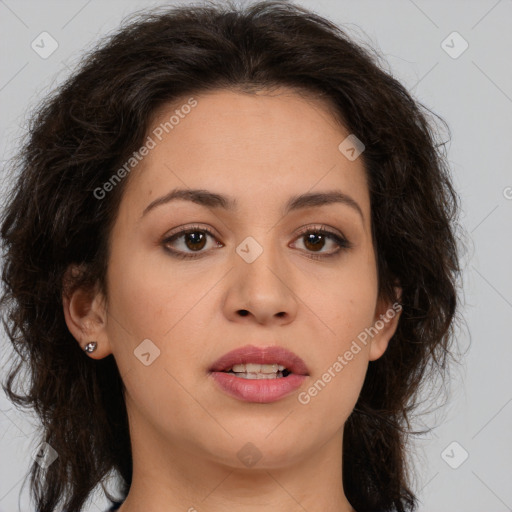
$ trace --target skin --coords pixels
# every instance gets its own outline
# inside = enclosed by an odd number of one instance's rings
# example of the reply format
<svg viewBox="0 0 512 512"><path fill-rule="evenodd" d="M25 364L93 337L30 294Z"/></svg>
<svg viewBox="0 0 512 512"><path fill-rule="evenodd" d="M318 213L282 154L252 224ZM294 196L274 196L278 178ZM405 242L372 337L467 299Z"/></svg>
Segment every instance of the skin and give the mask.
<svg viewBox="0 0 512 512"><path fill-rule="evenodd" d="M361 157L351 162L337 148L349 133L334 120L326 103L284 88L277 91L251 94L222 90L195 96L198 105L131 171L111 237L111 251L108 269L109 297L79 289L63 301L67 326L83 348L88 341L97 340L98 349L87 357L98 359L113 354L125 384L134 466L133 484L120 512L147 510L221 512L233 506L238 512L293 511L353 511L342 489L342 429L358 398L369 362L382 356L397 326L399 313L386 324L321 391L305 405L298 402L298 394L308 389L348 350L357 336L391 308L391 303L378 300L376 259L371 237L370 198ZM300 355L310 372L300 389L272 404L247 403L226 395L211 378L207 368L224 353L247 344L284 347ZM179 200L158 206L140 218L147 205L175 188L198 188L232 196L240 203L235 212ZM213 231L198 259L177 259L164 250L166 236L196 224ZM339 190L356 200L364 216L346 204L336 203L297 210L283 217L282 208L291 195ZM341 249L328 237L316 250L298 230L305 226L318 229L322 226L348 239L352 247ZM249 264L234 250L249 235L263 247L262 255ZM150 339L161 353L149 366L143 365L133 352L144 339ZM254 466L247 467L236 453L250 441L262 456ZM177 105L166 105L156 116L147 134L172 115ZM183 237L166 246L193 255L195 246ZM309 256L338 252L335 256L317 260Z"/></svg>

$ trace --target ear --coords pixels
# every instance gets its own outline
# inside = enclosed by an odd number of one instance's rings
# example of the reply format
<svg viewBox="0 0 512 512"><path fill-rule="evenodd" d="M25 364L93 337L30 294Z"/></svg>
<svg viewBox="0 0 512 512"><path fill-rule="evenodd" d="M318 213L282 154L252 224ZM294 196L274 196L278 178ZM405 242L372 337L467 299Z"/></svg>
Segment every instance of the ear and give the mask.
<svg viewBox="0 0 512 512"><path fill-rule="evenodd" d="M62 296L64 315L68 329L77 341L83 350L88 342L93 341L97 342L97 349L93 352L87 355L95 359L101 359L112 353L106 330L107 322L107 316L106 303L103 295L96 285L93 290L89 287L80 287L70 291L73 280L77 278L80 273L83 272L83 268L76 265L71 265L66 272L63 281L63 292Z"/></svg>
<svg viewBox="0 0 512 512"><path fill-rule="evenodd" d="M381 357L387 349L390 340L396 331L402 309L400 302L402 295L402 289L396 285L395 290L396 301L392 302L378 298L373 325L370 329L373 335L371 342L369 354L369 360L373 361Z"/></svg>

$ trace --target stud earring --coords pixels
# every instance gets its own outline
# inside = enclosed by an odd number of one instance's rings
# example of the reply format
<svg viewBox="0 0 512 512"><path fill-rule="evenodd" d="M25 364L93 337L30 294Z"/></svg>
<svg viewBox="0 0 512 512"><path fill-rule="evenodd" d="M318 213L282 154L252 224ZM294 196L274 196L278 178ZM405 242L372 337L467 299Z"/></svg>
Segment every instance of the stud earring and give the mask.
<svg viewBox="0 0 512 512"><path fill-rule="evenodd" d="M96 341L92 341L92 342L87 343L84 349L85 352L90 353L94 352L95 351L97 347L97 343Z"/></svg>

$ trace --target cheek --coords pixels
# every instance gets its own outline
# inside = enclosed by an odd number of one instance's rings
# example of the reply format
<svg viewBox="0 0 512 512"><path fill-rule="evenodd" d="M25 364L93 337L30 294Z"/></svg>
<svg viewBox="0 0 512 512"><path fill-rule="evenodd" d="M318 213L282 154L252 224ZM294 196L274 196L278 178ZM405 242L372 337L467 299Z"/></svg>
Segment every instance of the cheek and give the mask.
<svg viewBox="0 0 512 512"><path fill-rule="evenodd" d="M343 355L343 351L337 351L321 369L310 381L309 385L297 397L297 412L295 419L301 418L309 432L317 434L319 443L327 437L334 436L345 423L352 412L360 394L367 368L367 359L362 351L344 364L337 360L338 355Z"/></svg>
<svg viewBox="0 0 512 512"><path fill-rule="evenodd" d="M139 374L141 363L133 355L143 341L149 339L159 349L158 357L148 368L157 369L160 364L179 379L183 379L190 367L190 361L200 361L206 344L211 331L212 319L211 302L216 295L214 286L221 278L224 271L212 272L195 264L194 270L178 269L176 263L170 262L165 255L159 254L155 257L148 253L124 251L118 248L112 254L109 270L109 308L114 321L110 322L110 330L116 359L124 371L134 367ZM172 385L172 380L165 372L157 377Z"/></svg>
<svg viewBox="0 0 512 512"><path fill-rule="evenodd" d="M179 319L186 315L197 301L200 296L194 286L194 279L190 280L186 274L180 271L171 271L171 263L159 250L149 251L126 250L127 244L123 244L125 249L119 244L112 254L109 264L109 285L112 310L118 314L120 320L127 323L126 328L137 337L154 337L159 340L166 335ZM137 246L141 242L132 244Z"/></svg>
<svg viewBox="0 0 512 512"><path fill-rule="evenodd" d="M375 268L372 263L364 258L353 258L341 264L339 269L333 269L329 275L322 276L322 280L317 280L314 287L306 286L301 292L308 307L321 320L324 327L322 337L332 349L342 350L366 328L372 324L374 317L377 298L377 278Z"/></svg>
<svg viewBox="0 0 512 512"><path fill-rule="evenodd" d="M331 323L336 334L321 340L322 350L310 350L316 361L314 372L312 372L309 385L297 399L300 405L310 409L311 421L317 424L317 428L326 428L334 433L346 420L352 411L358 399L367 371L369 359L369 344L361 335L367 327L371 326L372 312L372 301L363 296L359 300L355 298L349 298L337 309L342 311L337 315L332 317Z"/></svg>
<svg viewBox="0 0 512 512"><path fill-rule="evenodd" d="M314 346L308 348L315 360L315 374L303 402L310 400L313 407L317 408L318 416L323 416L325 411L330 411L328 421L333 420L333 429L340 421L344 422L355 405L365 378L369 357L369 340L365 330L373 325L377 294L377 278L375 268L371 258L361 258L352 260L336 274L324 282L324 286L315 288L315 294L309 293L307 303L322 321L324 335L317 337L322 346L322 350L316 350Z"/></svg>
<svg viewBox="0 0 512 512"><path fill-rule="evenodd" d="M183 403L191 410L195 406L188 393L196 394L194 381L190 377L190 362L200 359L202 348L188 340L205 338L206 321L201 316L200 299L216 280L209 276L206 281L213 280L210 286L205 287L208 283L192 280L183 273L171 275L168 267L157 261L148 261L134 252L129 253L119 250L113 251L109 269L109 308L111 312L109 323L109 335L113 344L113 351L127 390L126 395L136 409L146 418L164 417L173 431L182 428L174 412L183 408ZM152 362L147 366L137 357L142 342L148 338L154 346L146 342ZM186 382L186 392L182 386ZM199 416L202 411L194 411Z"/></svg>

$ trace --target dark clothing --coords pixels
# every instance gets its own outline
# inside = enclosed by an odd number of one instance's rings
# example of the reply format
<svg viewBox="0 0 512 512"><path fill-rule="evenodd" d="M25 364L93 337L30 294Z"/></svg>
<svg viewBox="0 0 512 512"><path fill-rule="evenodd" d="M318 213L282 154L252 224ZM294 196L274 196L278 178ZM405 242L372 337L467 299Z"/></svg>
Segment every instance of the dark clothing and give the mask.
<svg viewBox="0 0 512 512"><path fill-rule="evenodd" d="M120 506L121 506L123 502L114 502L114 503L111 508L110 508L105 512L109 512L113 511L118 510Z"/></svg>

